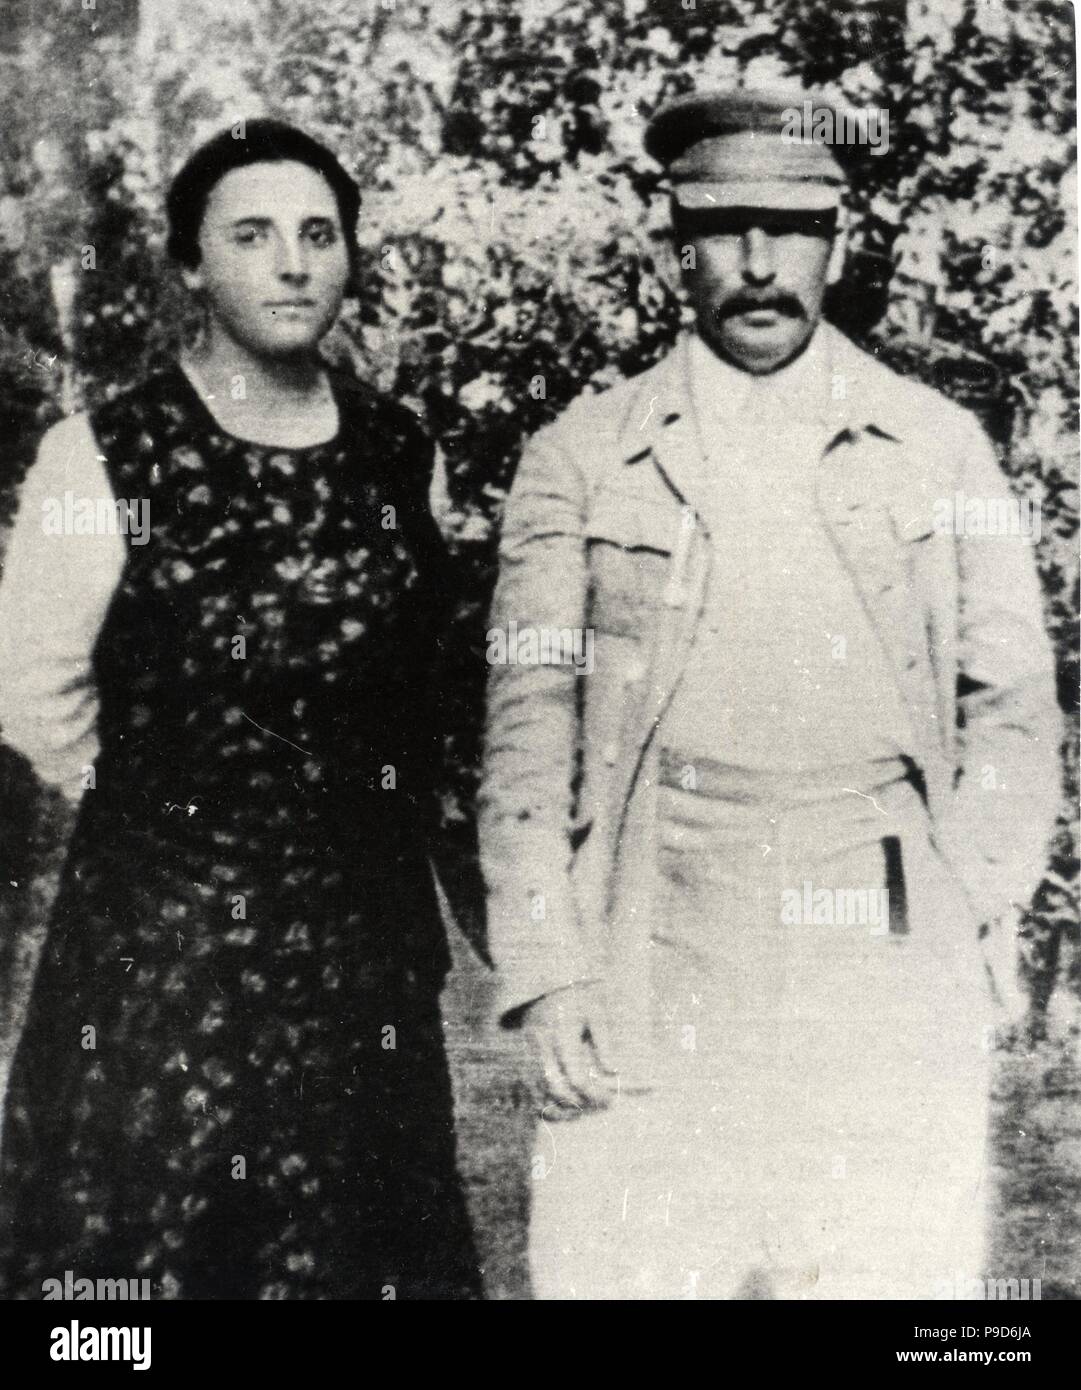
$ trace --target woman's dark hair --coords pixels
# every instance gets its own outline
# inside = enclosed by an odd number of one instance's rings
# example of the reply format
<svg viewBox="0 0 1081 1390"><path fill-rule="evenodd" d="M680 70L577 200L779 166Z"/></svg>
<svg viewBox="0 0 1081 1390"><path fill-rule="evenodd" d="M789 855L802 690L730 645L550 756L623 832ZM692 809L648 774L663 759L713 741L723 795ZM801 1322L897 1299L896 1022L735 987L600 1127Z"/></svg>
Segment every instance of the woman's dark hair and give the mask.
<svg viewBox="0 0 1081 1390"><path fill-rule="evenodd" d="M298 128L275 119L261 118L241 122L215 135L192 154L173 178L165 201L168 224L167 252L173 260L192 270L200 264L199 234L212 188L230 171L258 163L288 161L303 163L323 176L334 193L349 257L350 282L346 293L355 293L359 254L356 238L356 225L361 199L356 183L329 149Z"/></svg>

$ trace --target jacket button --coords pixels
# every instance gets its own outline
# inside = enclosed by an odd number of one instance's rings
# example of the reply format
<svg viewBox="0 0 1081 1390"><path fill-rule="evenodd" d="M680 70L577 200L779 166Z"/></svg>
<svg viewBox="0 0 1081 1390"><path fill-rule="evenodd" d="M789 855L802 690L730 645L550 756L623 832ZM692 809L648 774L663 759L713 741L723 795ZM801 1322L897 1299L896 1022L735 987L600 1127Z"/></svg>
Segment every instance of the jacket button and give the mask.
<svg viewBox="0 0 1081 1390"><path fill-rule="evenodd" d="M613 742L605 745L602 751L602 755L605 762L609 766L614 765L618 757L618 744Z"/></svg>

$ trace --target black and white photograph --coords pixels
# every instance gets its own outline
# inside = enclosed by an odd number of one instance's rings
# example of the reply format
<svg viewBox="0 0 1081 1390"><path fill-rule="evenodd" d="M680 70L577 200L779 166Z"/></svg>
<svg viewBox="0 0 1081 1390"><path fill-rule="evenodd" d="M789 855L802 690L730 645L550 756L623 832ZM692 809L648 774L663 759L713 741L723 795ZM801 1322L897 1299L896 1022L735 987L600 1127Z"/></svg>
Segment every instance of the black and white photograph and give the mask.
<svg viewBox="0 0 1081 1390"><path fill-rule="evenodd" d="M99 1361L166 1369L154 1302L772 1302L898 1313L873 1342L879 1362L1040 1362L1039 1336L1015 1320L1081 1297L1081 927L1078 897L1078 274L1075 8L1065 0L3 0L0 39L0 1308L5 1329L47 1303L30 1366Z"/></svg>

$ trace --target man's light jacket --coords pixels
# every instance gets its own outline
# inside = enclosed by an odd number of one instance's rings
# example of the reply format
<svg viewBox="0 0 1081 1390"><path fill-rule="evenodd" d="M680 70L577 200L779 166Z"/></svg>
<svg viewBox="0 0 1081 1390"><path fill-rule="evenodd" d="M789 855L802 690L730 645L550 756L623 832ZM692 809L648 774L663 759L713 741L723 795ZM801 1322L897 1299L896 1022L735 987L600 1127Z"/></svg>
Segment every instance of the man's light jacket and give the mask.
<svg viewBox="0 0 1081 1390"><path fill-rule="evenodd" d="M541 996L576 982L626 980L635 998L650 931L654 801L666 711L698 638L713 553L704 500L711 484L688 381L687 337L659 365L606 391L584 394L528 444L507 502L490 632L510 639L507 655L493 642L480 822L482 862L489 890L490 947L501 976L501 1005L506 1017ZM925 786L935 865L907 865L912 929L975 942L979 926L1029 898L1041 878L1060 791L1057 755L1060 727L1032 539L1003 519L1018 513L991 446L974 417L939 394L890 371L835 330L822 324L833 389L820 405L828 441L817 464L820 512L874 627L909 715L911 747L904 750ZM578 630L593 632L593 670L581 675L557 650ZM919 891L925 873L938 869L956 890L956 912ZM548 659L530 661L531 630ZM979 534L981 516L997 534Z"/></svg>

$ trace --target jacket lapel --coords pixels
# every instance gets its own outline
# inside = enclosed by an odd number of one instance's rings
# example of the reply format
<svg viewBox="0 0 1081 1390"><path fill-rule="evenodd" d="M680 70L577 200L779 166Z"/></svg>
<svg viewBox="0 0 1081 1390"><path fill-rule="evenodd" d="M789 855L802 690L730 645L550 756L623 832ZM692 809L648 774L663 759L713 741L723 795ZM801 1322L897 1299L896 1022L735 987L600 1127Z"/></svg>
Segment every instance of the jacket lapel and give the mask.
<svg viewBox="0 0 1081 1390"><path fill-rule="evenodd" d="M627 461L649 454L682 504L692 506L701 516L703 496L708 483L704 451L695 414L688 373L688 340L686 336L679 340L673 351L643 381L637 408L628 420L620 446Z"/></svg>
<svg viewBox="0 0 1081 1390"><path fill-rule="evenodd" d="M863 605L871 628L880 643L907 718L910 750L922 754L924 741L911 713L922 704L926 643L924 613L912 590L908 547L926 533L927 506L921 504L899 448L907 431L893 376L834 329L827 329L833 380L845 383L842 397L827 407L831 436L818 470L818 507Z"/></svg>
<svg viewBox="0 0 1081 1390"><path fill-rule="evenodd" d="M704 495L708 482L704 453L691 398L686 361L686 339L643 380L641 392L630 413L620 443L625 462L658 468L680 507L688 508L685 524L678 524L664 596L665 615L656 623L655 634L638 682L633 726L637 731L629 751L632 756L617 783L620 833L616 837L617 856L624 844L624 821L634 787L651 746L653 735L680 679L693 646L709 580L713 550L704 518Z"/></svg>
<svg viewBox="0 0 1081 1390"><path fill-rule="evenodd" d="M892 374L830 326L823 323L831 389L819 408L821 459L808 461L818 469L819 507L857 589L902 695L906 695L903 673L920 647L922 619L908 592L904 534L898 531L898 516L909 509L906 478L897 476L896 455L885 456L883 442L903 439L905 424ZM680 679L693 646L710 576L712 548L708 525L711 479L695 410L689 375L689 337L685 334L670 355L645 376L620 438L620 450L625 462L654 463L680 504L692 510L694 525L680 528L664 601L671 617L660 623L644 676L641 747L626 790L631 789L652 735Z"/></svg>

